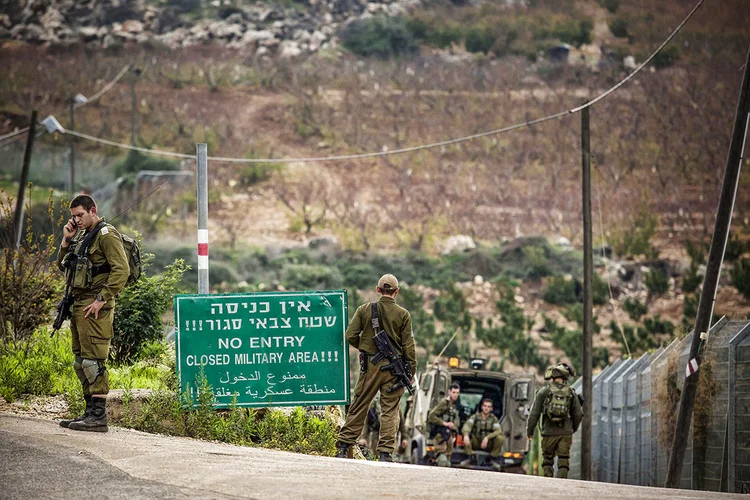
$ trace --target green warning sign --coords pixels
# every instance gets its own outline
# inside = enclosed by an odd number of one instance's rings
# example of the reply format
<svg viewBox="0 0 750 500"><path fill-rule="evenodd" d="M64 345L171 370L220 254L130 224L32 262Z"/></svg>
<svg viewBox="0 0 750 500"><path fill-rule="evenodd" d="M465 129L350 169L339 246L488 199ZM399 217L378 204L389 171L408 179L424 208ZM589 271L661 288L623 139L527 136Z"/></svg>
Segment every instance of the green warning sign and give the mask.
<svg viewBox="0 0 750 500"><path fill-rule="evenodd" d="M177 370L182 391L190 391L196 401L196 378L202 370L215 396L218 407L229 407L235 401L238 406L252 407L345 404L349 402L348 344L345 339L347 312L346 290L332 291L281 292L215 295L177 295L174 300L176 335Z"/></svg>

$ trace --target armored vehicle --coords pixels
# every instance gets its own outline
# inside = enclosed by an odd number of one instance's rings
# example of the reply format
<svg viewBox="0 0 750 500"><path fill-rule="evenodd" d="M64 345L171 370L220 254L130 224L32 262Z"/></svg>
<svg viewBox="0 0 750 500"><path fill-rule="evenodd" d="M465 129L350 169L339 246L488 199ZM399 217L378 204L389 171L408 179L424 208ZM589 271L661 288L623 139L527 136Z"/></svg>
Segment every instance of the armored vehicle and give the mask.
<svg viewBox="0 0 750 500"><path fill-rule="evenodd" d="M451 384L458 383L462 391L456 403L459 411L461 427L471 415L479 411L481 402L485 397L493 400L493 412L499 419L505 440L502 458L503 470L518 471L528 451L528 445L525 426L535 392L535 379L532 374L514 375L485 369L486 360L472 359L468 368L461 368L459 358L451 358L448 366L433 365L417 376L418 387L414 394L408 398L405 413L406 431L411 464L436 464L436 458L427 418L430 411L446 396ZM459 430L451 459L451 466L456 466L467 457L463 450L462 436ZM488 453L476 451L471 468L490 470L497 470L491 466Z"/></svg>

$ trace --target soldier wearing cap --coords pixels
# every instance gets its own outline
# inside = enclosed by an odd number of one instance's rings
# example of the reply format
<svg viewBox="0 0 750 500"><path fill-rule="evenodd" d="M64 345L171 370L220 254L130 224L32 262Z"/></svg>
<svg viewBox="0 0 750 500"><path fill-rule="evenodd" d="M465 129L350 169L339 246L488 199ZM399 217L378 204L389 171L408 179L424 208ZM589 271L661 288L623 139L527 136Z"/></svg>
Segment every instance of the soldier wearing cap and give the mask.
<svg viewBox="0 0 750 500"><path fill-rule="evenodd" d="M375 333L372 327L372 306L370 302L358 307L346 331L347 342L360 351L360 373L355 389L353 398L347 412L345 423L341 430L337 447L337 457L346 459L350 446L356 442L362 431L371 401L380 392L381 415L380 420L380 432L377 447L380 461L392 461L399 420L399 401L405 389L401 388L389 393L385 391L395 383L391 372L379 369L389 361L385 358L376 364L371 362L371 358L378 352L373 339ZM412 373L416 373L416 354L410 314L407 310L396 304L396 297L399 291L398 279L390 273L380 277L376 290L380 295L377 305L378 316L380 324L403 360L411 365Z"/></svg>

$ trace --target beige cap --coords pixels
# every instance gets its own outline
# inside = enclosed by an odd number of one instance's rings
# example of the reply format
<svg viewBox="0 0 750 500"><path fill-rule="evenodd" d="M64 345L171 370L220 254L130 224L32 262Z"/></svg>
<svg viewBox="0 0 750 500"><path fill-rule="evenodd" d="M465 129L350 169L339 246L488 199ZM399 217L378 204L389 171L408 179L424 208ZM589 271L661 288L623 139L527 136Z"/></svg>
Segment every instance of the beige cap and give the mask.
<svg viewBox="0 0 750 500"><path fill-rule="evenodd" d="M380 279L378 283L378 287L384 290L395 290L399 287L397 278L391 274L384 274Z"/></svg>

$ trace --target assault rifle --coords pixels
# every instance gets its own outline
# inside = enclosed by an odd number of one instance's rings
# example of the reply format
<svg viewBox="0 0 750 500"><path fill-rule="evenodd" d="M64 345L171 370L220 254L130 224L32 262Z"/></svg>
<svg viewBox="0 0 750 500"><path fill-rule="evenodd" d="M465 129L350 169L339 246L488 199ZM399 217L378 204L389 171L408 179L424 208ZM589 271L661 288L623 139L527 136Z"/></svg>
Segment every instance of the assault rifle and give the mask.
<svg viewBox="0 0 750 500"><path fill-rule="evenodd" d="M73 278L73 274L72 270L67 272L66 286L64 295L57 305L57 313L53 325L53 329L49 337L52 337L61 328L64 321L72 318L72 306L74 302L74 298L70 290L71 284ZM67 259L64 266L69 267L71 259Z"/></svg>
<svg viewBox="0 0 750 500"><path fill-rule="evenodd" d="M377 303L372 302L372 323L375 334L373 338L378 351L371 359L371 363L377 363L386 358L390 362L379 368L382 371L390 371L396 379L396 383L388 388L385 392L390 393L401 388L406 388L412 396L415 390L411 383L413 376L411 365L404 362L395 349L388 336L385 330L379 328L379 320L377 310Z"/></svg>

